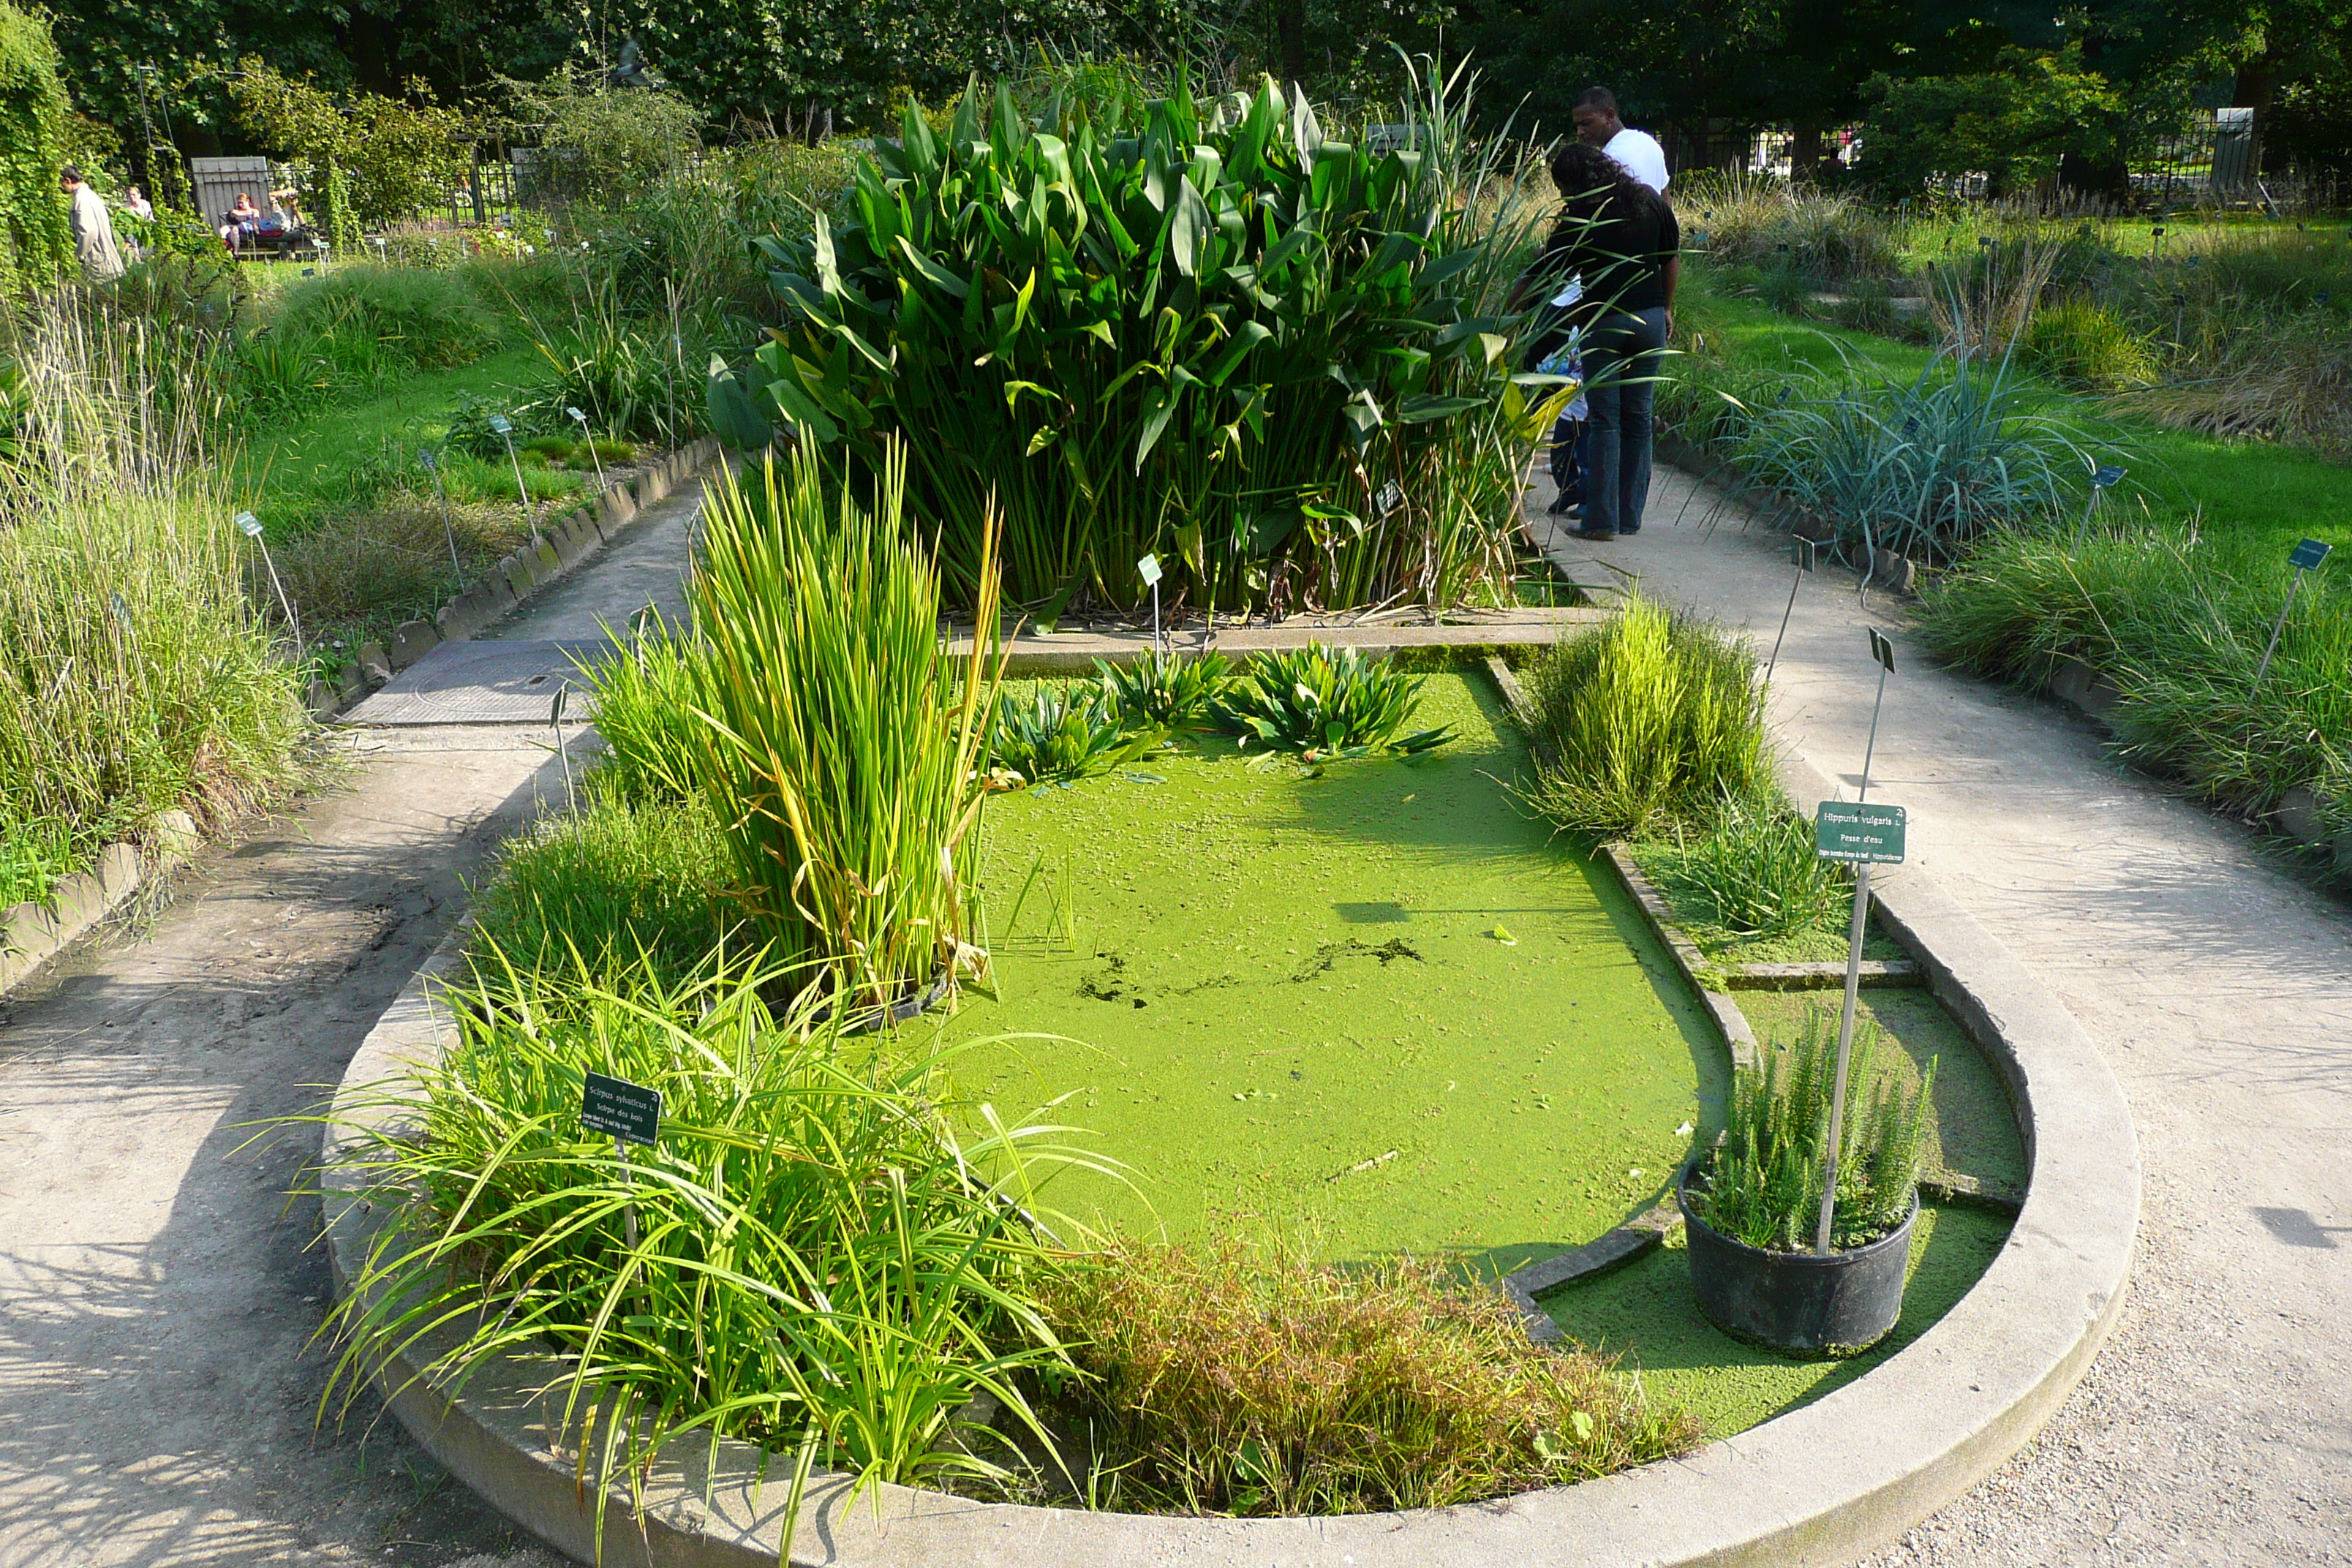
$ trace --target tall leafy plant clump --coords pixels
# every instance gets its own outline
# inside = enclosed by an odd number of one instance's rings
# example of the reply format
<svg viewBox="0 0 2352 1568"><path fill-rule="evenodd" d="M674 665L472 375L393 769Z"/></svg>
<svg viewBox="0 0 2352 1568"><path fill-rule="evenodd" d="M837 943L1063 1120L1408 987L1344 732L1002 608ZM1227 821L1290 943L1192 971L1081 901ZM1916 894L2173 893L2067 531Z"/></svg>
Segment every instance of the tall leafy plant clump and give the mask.
<svg viewBox="0 0 2352 1568"><path fill-rule="evenodd" d="M1753 1247L1793 1253L1812 1247L1825 1181L1836 1056L1837 1015L1829 1008L1810 1006L1798 1039L1784 1049L1769 1049L1760 1067L1742 1067L1737 1071L1725 1134L1694 1204L1714 1228ZM1839 1134L1837 1191L1831 1241L1839 1250L1863 1246L1899 1226L1910 1212L1922 1159L1936 1065L1932 1058L1915 1090L1874 1068L1880 1031L1865 1019L1857 1026L1848 1064L1852 1098Z"/></svg>
<svg viewBox="0 0 2352 1568"><path fill-rule="evenodd" d="M962 941L967 899L958 852L977 826L1002 662L991 636L978 637L967 660L951 661L939 636L940 585L929 556L900 525L906 485L901 459L886 453L870 508L829 492L819 463L806 456L762 467L749 492L728 479L714 490L690 596L703 661L697 775L727 834L749 910L783 959L826 968L832 987L855 1009L885 1006L976 955ZM977 624L995 626L998 587L991 539L981 540Z"/></svg>
<svg viewBox="0 0 2352 1568"><path fill-rule="evenodd" d="M1020 113L1010 88L968 89L944 138L910 109L899 142L877 142L852 193L853 219L800 240L762 238L792 313L753 374L764 413L840 466L871 468L887 436L906 439L914 502L940 526L941 563L961 601L975 596L985 515L1002 507L1007 592L1024 601L1073 593L1114 605L1139 600L1133 563L1147 552L1172 563L1171 588L1219 609L1412 599L1444 605L1507 584L1522 469L1553 401L1549 382L1512 373L1513 318L1497 304L1536 213L1498 152L1473 153L1460 120L1468 93L1459 72L1404 107L1407 130L1389 152L1328 136L1306 100L1275 86L1202 103L1181 83L1132 123L1099 122L1059 98L1034 121Z"/></svg>
<svg viewBox="0 0 2352 1568"><path fill-rule="evenodd" d="M361 91L341 100L307 79L297 80L270 68L257 58L247 58L226 82L245 126L267 144L295 159L310 216L326 229L338 248L355 251L362 227L383 227L446 204L450 189L466 176L465 116L458 110Z"/></svg>
<svg viewBox="0 0 2352 1568"><path fill-rule="evenodd" d="M38 16L0 0L0 289L48 281L65 271L74 258L65 204L57 186L65 159L71 107L58 74L59 58L47 22Z"/></svg>

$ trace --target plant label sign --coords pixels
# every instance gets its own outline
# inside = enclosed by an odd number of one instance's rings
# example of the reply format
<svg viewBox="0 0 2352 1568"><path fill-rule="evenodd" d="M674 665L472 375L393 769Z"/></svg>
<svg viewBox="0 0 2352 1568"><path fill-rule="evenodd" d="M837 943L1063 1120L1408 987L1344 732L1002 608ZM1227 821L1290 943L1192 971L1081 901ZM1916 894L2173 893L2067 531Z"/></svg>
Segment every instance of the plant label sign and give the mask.
<svg viewBox="0 0 2352 1568"><path fill-rule="evenodd" d="M1869 644L1873 658L1890 675L1895 668L1894 651L1890 641L1885 637L1874 628L1869 628Z"/></svg>
<svg viewBox="0 0 2352 1568"><path fill-rule="evenodd" d="M512 429L511 422L503 415L491 415L488 422L492 431L502 436L509 435Z"/></svg>
<svg viewBox="0 0 2352 1568"><path fill-rule="evenodd" d="M1898 864L1904 862L1906 814L1904 806L1825 801L1818 806L1816 824L1817 854L1823 858L1852 863Z"/></svg>
<svg viewBox="0 0 2352 1568"><path fill-rule="evenodd" d="M1155 554L1148 554L1138 563L1139 574L1146 586L1156 586L1162 577L1162 569Z"/></svg>
<svg viewBox="0 0 2352 1568"><path fill-rule="evenodd" d="M582 1128L623 1141L651 1146L656 1142L663 1101L659 1090L591 1071L586 1072L579 1118Z"/></svg>
<svg viewBox="0 0 2352 1568"><path fill-rule="evenodd" d="M2091 481L2095 489L2103 490L2113 488L2126 477L2127 471L2125 468L2115 466L2102 466L2095 470Z"/></svg>
<svg viewBox="0 0 2352 1568"><path fill-rule="evenodd" d="M2332 546L2324 542L2313 539L2304 539L2290 553L2289 563L2292 567L2305 570L2315 569L2321 565L2332 550Z"/></svg>
<svg viewBox="0 0 2352 1568"><path fill-rule="evenodd" d="M236 526L248 537L259 537L263 530L261 522L252 511L241 511L236 514L233 520Z"/></svg>

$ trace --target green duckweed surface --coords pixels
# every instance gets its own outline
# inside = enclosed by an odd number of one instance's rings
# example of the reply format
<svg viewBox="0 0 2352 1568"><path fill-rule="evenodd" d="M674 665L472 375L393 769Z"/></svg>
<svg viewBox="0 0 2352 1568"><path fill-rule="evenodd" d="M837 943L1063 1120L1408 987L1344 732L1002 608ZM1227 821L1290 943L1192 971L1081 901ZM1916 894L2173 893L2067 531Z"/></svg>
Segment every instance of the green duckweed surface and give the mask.
<svg viewBox="0 0 2352 1568"><path fill-rule="evenodd" d="M1720 1124L1722 1051L1608 875L1515 808L1503 786L1524 762L1485 682L1446 672L1429 677L1416 725L1454 724L1456 741L1423 759L1345 762L1308 779L1288 765L1258 770L1215 741L1076 785L997 798L988 808L982 867L995 992L969 992L947 1035L977 1043L957 1064L958 1079L1010 1114L1066 1096L1054 1116L1132 1170L1134 1186L1068 1175L1048 1195L1057 1208L1136 1234L1301 1236L1327 1257L1444 1252L1497 1272L1587 1241L1652 1202L1702 1130Z"/></svg>

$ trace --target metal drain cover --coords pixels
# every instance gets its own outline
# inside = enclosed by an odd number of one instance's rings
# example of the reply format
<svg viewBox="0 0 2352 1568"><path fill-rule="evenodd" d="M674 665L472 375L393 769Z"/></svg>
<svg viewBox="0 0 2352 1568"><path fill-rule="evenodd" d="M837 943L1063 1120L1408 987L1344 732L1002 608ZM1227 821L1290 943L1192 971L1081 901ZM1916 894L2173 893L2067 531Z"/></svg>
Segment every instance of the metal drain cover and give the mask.
<svg viewBox="0 0 2352 1568"><path fill-rule="evenodd" d="M377 727L547 724L556 691L568 685L573 692L566 706L567 721L591 718L576 661L610 654L614 645L602 638L572 642L491 640L441 644L345 714L342 723Z"/></svg>

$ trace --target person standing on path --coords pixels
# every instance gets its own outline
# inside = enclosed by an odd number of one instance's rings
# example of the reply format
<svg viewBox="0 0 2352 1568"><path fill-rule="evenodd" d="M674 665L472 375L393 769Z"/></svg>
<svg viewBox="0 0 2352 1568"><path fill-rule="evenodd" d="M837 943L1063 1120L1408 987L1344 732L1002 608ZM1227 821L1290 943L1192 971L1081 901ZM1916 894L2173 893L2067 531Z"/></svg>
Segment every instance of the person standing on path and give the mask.
<svg viewBox="0 0 2352 1568"><path fill-rule="evenodd" d="M1580 343L1589 410L1582 524L1573 531L1580 539L1607 540L1640 531L1650 485L1654 428L1654 380L1671 327L1671 310L1679 275L1679 229L1665 200L1599 147L1579 141L1563 143L1553 156L1550 174L1565 205L1562 215L1530 276L1544 279L1581 278L1581 292L1566 317Z"/></svg>
<svg viewBox="0 0 2352 1568"><path fill-rule="evenodd" d="M1661 143L1644 132L1623 125L1613 92L1606 87L1595 86L1579 94L1570 110L1580 141L1601 149L1651 191L1663 195L1671 181Z"/></svg>
<svg viewBox="0 0 2352 1568"><path fill-rule="evenodd" d="M70 200L69 226L76 251L86 279L92 283L103 283L121 278L126 270L104 202L84 179L77 165L68 164L61 170L60 189Z"/></svg>

